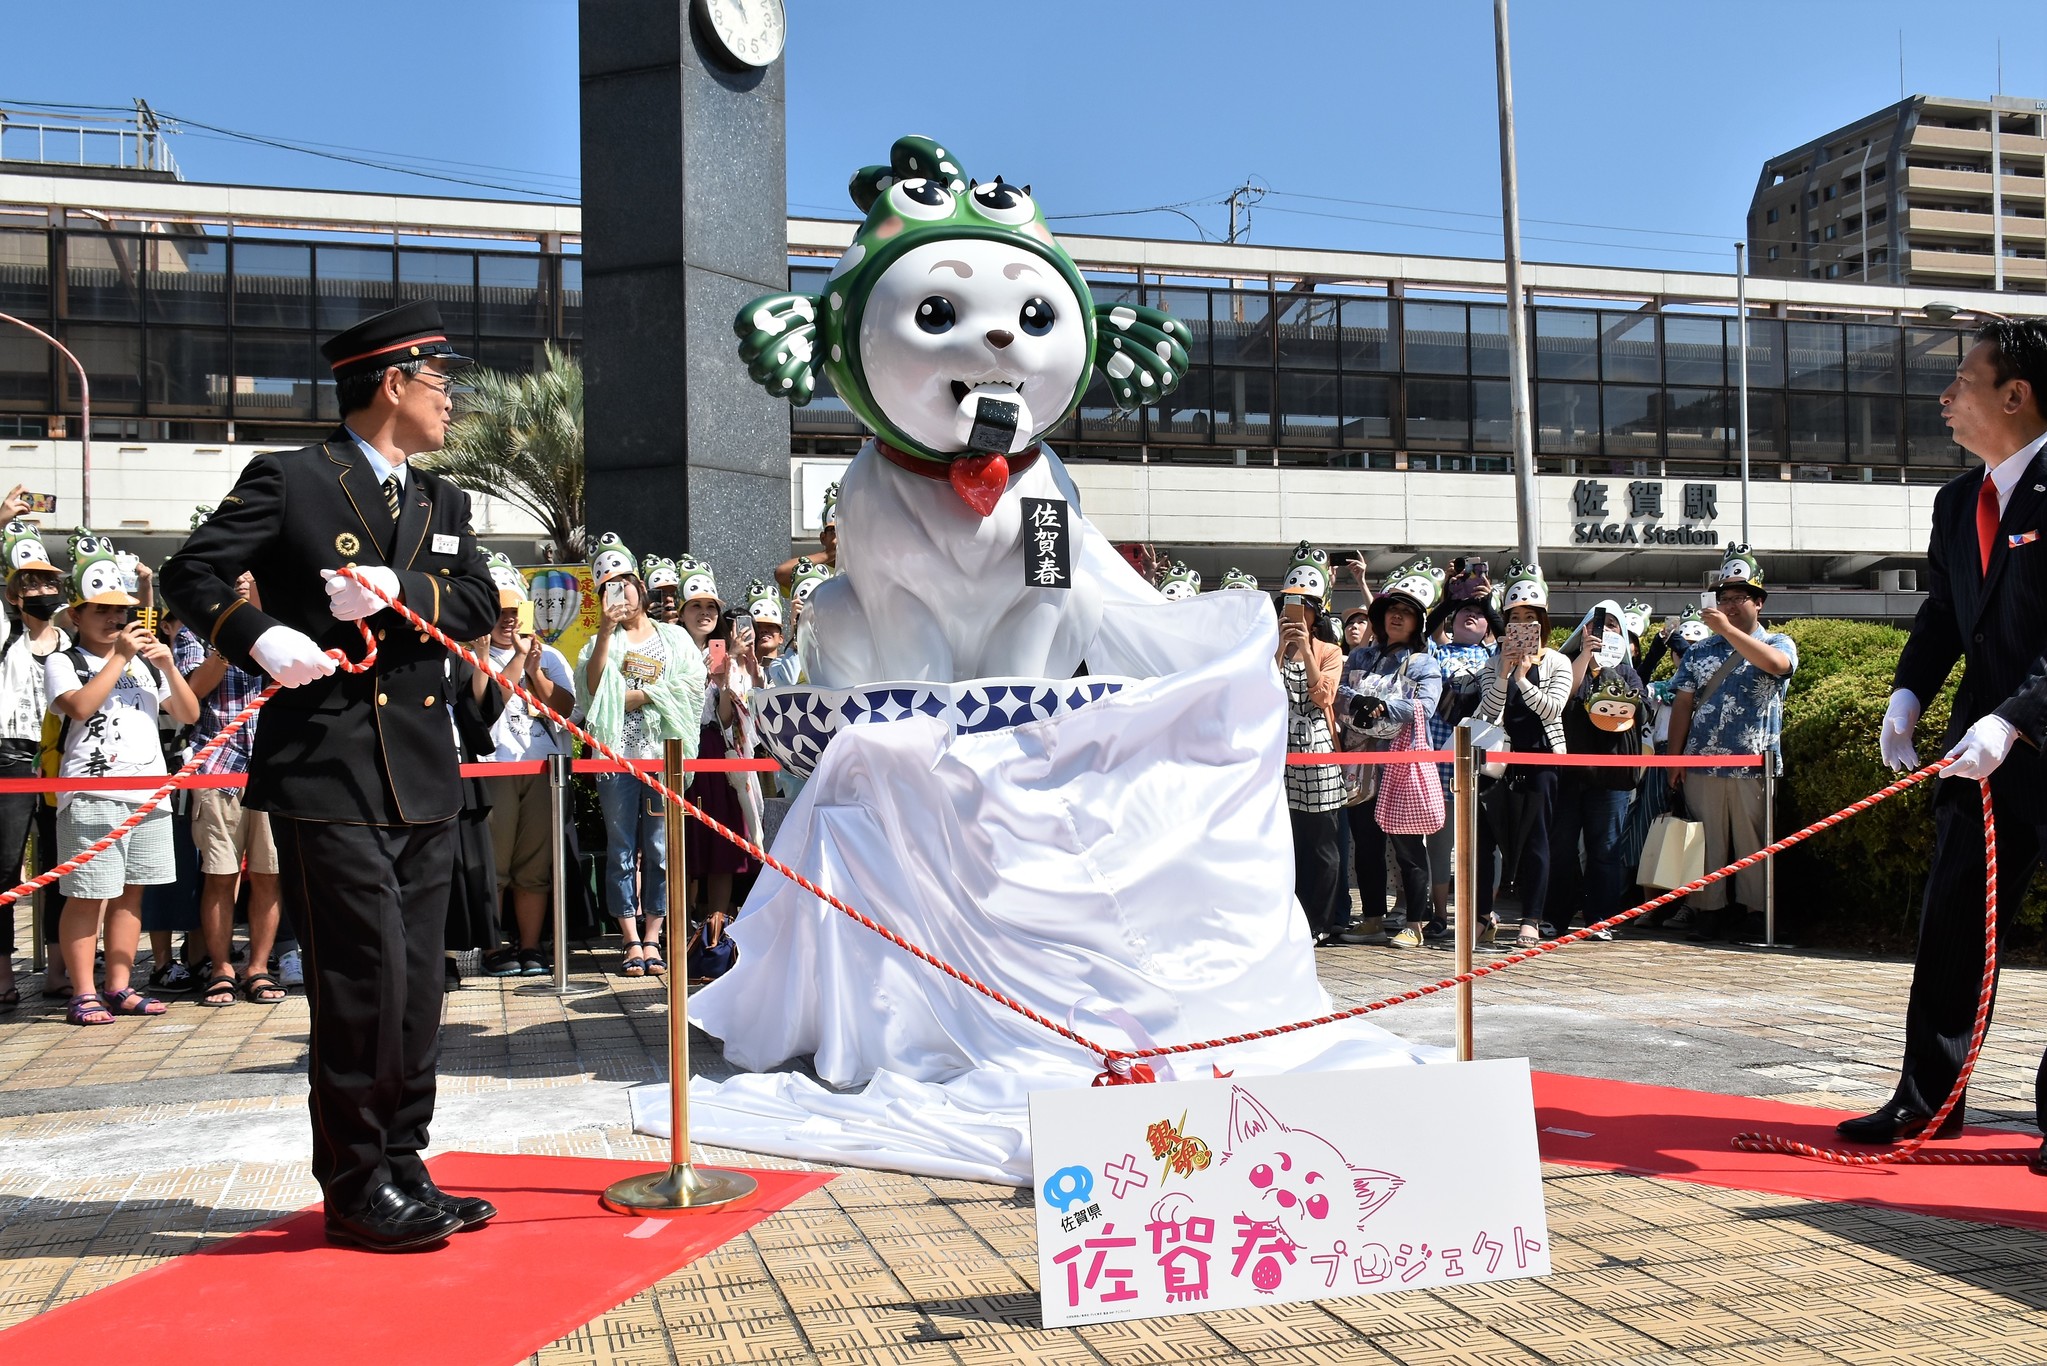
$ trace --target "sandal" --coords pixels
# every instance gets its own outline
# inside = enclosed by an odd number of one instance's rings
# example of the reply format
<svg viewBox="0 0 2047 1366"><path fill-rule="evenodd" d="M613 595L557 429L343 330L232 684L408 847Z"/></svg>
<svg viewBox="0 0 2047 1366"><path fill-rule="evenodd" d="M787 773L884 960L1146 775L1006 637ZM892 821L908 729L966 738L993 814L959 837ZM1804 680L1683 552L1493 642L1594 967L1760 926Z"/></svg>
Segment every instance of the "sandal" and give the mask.
<svg viewBox="0 0 2047 1366"><path fill-rule="evenodd" d="M138 992L130 985L117 993L102 993L102 998L107 1008L115 1014L141 1016L158 1016L167 1012L167 1006L161 1001Z"/></svg>
<svg viewBox="0 0 2047 1366"><path fill-rule="evenodd" d="M636 941L624 947L625 956L621 970L623 975L629 977L644 977L647 971L646 960L638 955L644 946Z"/></svg>
<svg viewBox="0 0 2047 1366"><path fill-rule="evenodd" d="M74 1025L85 1026L105 1025L114 1023L114 1016L101 996L96 993L82 993L71 998L66 1011L67 1022Z"/></svg>
<svg viewBox="0 0 2047 1366"><path fill-rule="evenodd" d="M1516 944L1517 948L1526 948L1540 946L1543 941L1540 927L1534 924L1522 923L1517 934Z"/></svg>
<svg viewBox="0 0 2047 1366"><path fill-rule="evenodd" d="M287 993L275 977L266 972L257 972L246 977L242 983L242 991L248 1002L264 1005L275 1005L286 999Z"/></svg>
<svg viewBox="0 0 2047 1366"><path fill-rule="evenodd" d="M5 992L0 992L0 1011L11 1011L19 1006L22 998L18 986L8 988Z"/></svg>
<svg viewBox="0 0 2047 1366"><path fill-rule="evenodd" d="M1498 937L1499 921L1496 914L1490 914L1478 922L1476 929L1475 942L1480 945L1492 945Z"/></svg>
<svg viewBox="0 0 2047 1366"><path fill-rule="evenodd" d="M197 1004L211 1008L222 1008L236 1004L238 993L237 979L229 975L216 975L206 982Z"/></svg>
<svg viewBox="0 0 2047 1366"><path fill-rule="evenodd" d="M653 976L660 976L667 971L667 965L657 952L649 952L644 959L644 966L647 974Z"/></svg>

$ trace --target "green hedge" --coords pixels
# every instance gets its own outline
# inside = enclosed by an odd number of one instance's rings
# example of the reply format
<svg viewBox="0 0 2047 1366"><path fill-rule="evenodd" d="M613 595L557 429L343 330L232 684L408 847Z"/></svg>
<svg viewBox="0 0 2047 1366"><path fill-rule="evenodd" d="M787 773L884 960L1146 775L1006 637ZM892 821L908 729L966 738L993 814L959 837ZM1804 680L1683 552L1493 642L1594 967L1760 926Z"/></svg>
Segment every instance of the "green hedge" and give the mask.
<svg viewBox="0 0 2047 1366"><path fill-rule="evenodd" d="M1785 703L1785 776L1779 788L1777 831L1786 834L1848 805L1889 781L1878 754L1878 737L1891 689L1891 677L1907 633L1892 627L1829 619L1801 619L1776 626L1797 643L1800 663ZM1864 950L1910 952L1915 943L1920 901L1932 846L1929 782L1859 815L1789 851L1777 861L1779 923L1791 941ZM2047 905L2036 886L2029 890L2010 928L2010 948L2031 957L2047 947ZM1923 715L1916 740L1922 761L1938 756L1953 696L1952 680Z"/></svg>

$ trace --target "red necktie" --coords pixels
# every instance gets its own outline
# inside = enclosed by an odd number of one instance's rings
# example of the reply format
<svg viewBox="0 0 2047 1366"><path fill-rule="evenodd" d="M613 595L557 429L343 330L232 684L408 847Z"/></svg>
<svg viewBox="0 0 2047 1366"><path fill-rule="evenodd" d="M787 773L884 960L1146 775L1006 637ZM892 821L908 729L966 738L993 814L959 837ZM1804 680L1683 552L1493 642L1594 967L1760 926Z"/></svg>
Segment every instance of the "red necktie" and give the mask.
<svg viewBox="0 0 2047 1366"><path fill-rule="evenodd" d="M1979 489L1976 513L1976 527L1980 550L1982 571L1987 575L2001 517L1996 489L1987 469Z"/></svg>

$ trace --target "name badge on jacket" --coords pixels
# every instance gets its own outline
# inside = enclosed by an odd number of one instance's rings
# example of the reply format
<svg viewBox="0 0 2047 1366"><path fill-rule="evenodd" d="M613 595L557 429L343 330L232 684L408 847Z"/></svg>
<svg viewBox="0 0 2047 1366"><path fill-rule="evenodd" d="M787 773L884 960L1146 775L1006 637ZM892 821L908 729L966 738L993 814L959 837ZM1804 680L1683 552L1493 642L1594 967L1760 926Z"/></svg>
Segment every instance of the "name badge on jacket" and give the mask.
<svg viewBox="0 0 2047 1366"><path fill-rule="evenodd" d="M448 534L437 534L432 537L431 552L437 554L452 554L457 553L459 544L457 536Z"/></svg>

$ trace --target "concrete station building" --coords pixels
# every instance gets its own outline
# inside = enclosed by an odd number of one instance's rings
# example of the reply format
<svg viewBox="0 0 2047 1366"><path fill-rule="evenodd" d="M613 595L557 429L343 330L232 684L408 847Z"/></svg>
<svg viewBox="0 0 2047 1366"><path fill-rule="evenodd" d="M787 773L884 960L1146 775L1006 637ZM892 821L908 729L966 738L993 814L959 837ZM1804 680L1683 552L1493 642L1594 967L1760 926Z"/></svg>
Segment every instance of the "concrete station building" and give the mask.
<svg viewBox="0 0 2047 1366"><path fill-rule="evenodd" d="M91 515L96 528L154 557L167 553L255 452L312 440L334 422L333 392L315 351L318 338L399 301L434 298L464 351L505 370L537 366L549 341L574 353L583 332L579 213L575 206L189 183L170 171L34 163L0 159L0 309L54 333L83 359L92 385ZM1295 541L1366 551L1376 572L1417 551L1487 554L1499 569L1517 538L1508 400L1503 269L1499 261L1063 234L1101 299L1144 300L1186 319L1195 337L1193 370L1176 394L1136 414L1118 414L1097 388L1051 440L1072 468L1088 513L1113 540L1150 544L1213 577L1232 564L1276 582ZM1741 537L1734 277L1720 274L1530 263L1526 269L1544 563L1567 610L1620 588L1645 590L1660 611L1693 601L1722 544ZM1973 311L2008 312L2025 300L1980 289L1800 276L1750 279L1750 536L1775 584L1771 611L1901 619L1914 611L1934 489L1967 465L1939 422L1936 399L1961 356ZM83 491L76 378L43 341L0 322L0 441L10 477L59 496L58 529L77 521ZM821 497L861 439L851 413L829 393L790 415L791 545L815 545ZM790 219L790 279L812 289L853 233L850 222ZM539 527L509 502L479 496L476 527L488 542L529 563L539 552Z"/></svg>

